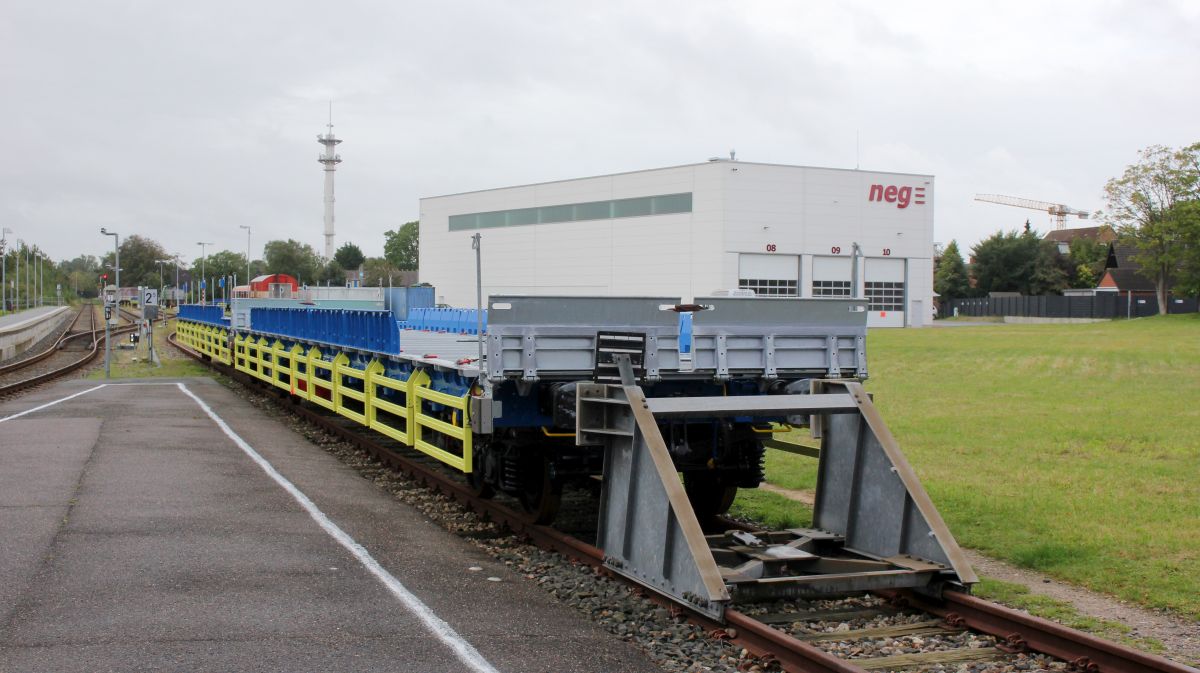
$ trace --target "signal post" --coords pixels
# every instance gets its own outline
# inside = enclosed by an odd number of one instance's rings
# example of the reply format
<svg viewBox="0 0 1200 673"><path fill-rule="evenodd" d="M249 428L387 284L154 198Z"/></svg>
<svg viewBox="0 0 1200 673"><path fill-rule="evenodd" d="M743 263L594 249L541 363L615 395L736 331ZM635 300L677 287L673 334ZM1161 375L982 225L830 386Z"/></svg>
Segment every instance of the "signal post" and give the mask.
<svg viewBox="0 0 1200 673"><path fill-rule="evenodd" d="M111 325L115 324L116 317L117 295L117 287L114 285L107 285L104 290L104 303L103 307L104 311L105 337L105 379L110 378L111 347Z"/></svg>

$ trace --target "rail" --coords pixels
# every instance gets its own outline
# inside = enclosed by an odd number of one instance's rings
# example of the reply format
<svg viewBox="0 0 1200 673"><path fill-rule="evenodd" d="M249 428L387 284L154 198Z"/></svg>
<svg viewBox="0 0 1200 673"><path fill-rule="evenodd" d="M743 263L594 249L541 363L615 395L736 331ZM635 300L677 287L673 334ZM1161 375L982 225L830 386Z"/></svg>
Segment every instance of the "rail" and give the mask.
<svg viewBox="0 0 1200 673"><path fill-rule="evenodd" d="M84 304L75 320L81 319L90 310L90 327L85 330L65 334L56 341L55 346L35 357L26 359L0 368L0 374L10 374L23 370L63 353L62 347L71 341L88 337L92 340L86 352L82 357L39 374L8 384L0 385L0 396L7 396L53 380L80 369L97 357L104 339L103 327L97 324L95 312L91 304ZM111 331L112 338L133 331L138 327L136 322ZM134 315L126 313L127 317Z"/></svg>

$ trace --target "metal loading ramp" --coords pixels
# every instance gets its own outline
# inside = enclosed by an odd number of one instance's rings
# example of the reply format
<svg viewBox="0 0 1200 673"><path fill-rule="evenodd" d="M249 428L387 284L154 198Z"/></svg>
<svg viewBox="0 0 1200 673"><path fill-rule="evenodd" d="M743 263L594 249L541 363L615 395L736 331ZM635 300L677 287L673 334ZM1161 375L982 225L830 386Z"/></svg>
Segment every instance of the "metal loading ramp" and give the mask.
<svg viewBox="0 0 1200 673"><path fill-rule="evenodd" d="M814 381L811 395L646 398L627 369L620 384L579 383L577 391L577 443L604 445L605 461L597 544L604 552L608 568L719 620L728 604L785 598L813 597L879 589L910 588L936 595L945 584L968 586L978 580L868 396L857 381ZM813 528L759 533L734 532L705 536L689 502L656 421L672 417L709 418L812 415L815 435L822 437Z"/></svg>

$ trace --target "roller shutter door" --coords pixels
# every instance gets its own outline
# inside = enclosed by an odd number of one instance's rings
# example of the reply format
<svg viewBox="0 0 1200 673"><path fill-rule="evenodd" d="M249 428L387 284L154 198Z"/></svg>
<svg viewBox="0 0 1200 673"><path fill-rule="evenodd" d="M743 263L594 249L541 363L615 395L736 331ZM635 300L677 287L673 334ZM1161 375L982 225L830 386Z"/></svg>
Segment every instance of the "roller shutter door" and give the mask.
<svg viewBox="0 0 1200 673"><path fill-rule="evenodd" d="M864 294L868 302L868 326L891 327L901 327L905 326L906 287L905 278L906 268L905 259L879 258L866 258L865 263Z"/></svg>
<svg viewBox="0 0 1200 673"><path fill-rule="evenodd" d="M743 253L739 255L739 288L752 289L758 296L798 296L799 280L799 258L795 255L771 255Z"/></svg>
<svg viewBox="0 0 1200 673"><path fill-rule="evenodd" d="M852 293L852 261L849 257L813 256L813 275L812 297L850 297Z"/></svg>

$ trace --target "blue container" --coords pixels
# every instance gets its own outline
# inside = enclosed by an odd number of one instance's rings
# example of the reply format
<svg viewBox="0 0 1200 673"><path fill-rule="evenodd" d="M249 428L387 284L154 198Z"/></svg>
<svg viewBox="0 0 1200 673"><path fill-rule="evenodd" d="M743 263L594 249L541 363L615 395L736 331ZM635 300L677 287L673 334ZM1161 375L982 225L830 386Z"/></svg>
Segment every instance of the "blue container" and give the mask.
<svg viewBox="0 0 1200 673"><path fill-rule="evenodd" d="M409 321L411 310L419 308L431 308L435 306L434 287L409 287L389 288L385 290L385 304L398 321Z"/></svg>

